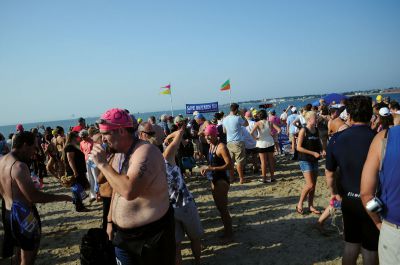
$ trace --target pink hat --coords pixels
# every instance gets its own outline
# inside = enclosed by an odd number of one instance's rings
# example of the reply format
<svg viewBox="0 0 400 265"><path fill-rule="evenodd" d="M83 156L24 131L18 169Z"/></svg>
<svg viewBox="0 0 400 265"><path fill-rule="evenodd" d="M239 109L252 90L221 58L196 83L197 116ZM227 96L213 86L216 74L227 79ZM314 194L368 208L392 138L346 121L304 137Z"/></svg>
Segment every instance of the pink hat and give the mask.
<svg viewBox="0 0 400 265"><path fill-rule="evenodd" d="M131 116L125 110L116 108L112 108L114 109L107 110L101 117L97 122L99 125L99 129L102 131L108 131L117 129L122 128L126 128L133 127L133 121Z"/></svg>
<svg viewBox="0 0 400 265"><path fill-rule="evenodd" d="M21 132L24 131L23 125L21 124L17 124L16 126L16 130Z"/></svg>
<svg viewBox="0 0 400 265"><path fill-rule="evenodd" d="M214 137L218 136L218 130L216 126L214 125L207 125L207 126L204 131L205 134L207 135L214 136Z"/></svg>
<svg viewBox="0 0 400 265"><path fill-rule="evenodd" d="M248 110L245 114L246 119L247 118L251 118L251 112L249 111Z"/></svg>

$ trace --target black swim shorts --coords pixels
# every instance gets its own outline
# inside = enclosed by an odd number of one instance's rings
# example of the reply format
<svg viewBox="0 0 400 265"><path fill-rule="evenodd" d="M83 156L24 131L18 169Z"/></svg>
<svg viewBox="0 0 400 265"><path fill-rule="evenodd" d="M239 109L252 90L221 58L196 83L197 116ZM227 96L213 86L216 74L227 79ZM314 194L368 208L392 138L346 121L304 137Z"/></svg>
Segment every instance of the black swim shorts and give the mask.
<svg viewBox="0 0 400 265"><path fill-rule="evenodd" d="M144 226L130 229L122 229L114 224L113 226L114 234L113 243L116 248L116 257L121 264L157 265L161 264L170 265L175 265L175 256L176 252L175 245L175 221L173 209L171 205L166 214L158 220Z"/></svg>
<svg viewBox="0 0 400 265"><path fill-rule="evenodd" d="M360 199L356 198L343 197L342 204L341 203L343 217L344 229L344 237L346 242L360 244L365 249L371 251L377 251L378 249L379 231L372 220L369 216L364 208Z"/></svg>
<svg viewBox="0 0 400 265"><path fill-rule="evenodd" d="M34 216L39 224L33 228L36 230L32 233L31 237L27 237L21 233L19 225L15 220L12 224L12 230L11 227L11 211L7 210L5 212L5 217L7 221L8 222L6 223L10 225L9 229L10 229L13 237L14 245L19 247L23 250L28 251L33 251L39 248L40 243L41 231L41 223L39 215L37 210L36 207L32 207L32 211Z"/></svg>

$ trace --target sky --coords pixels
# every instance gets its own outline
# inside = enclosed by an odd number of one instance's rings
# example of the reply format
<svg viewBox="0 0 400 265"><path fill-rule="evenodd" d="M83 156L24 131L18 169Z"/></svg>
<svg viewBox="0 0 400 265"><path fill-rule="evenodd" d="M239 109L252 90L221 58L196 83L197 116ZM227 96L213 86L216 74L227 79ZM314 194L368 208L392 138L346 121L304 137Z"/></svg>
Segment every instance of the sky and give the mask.
<svg viewBox="0 0 400 265"><path fill-rule="evenodd" d="M349 1L300 1L278 0L274 1L210 0L197 1L185 0L152 1L68 0L28 1L2 0L0 4L0 80L1 106L0 125L66 119L76 116L90 117L98 116L110 107L126 108L133 112L142 112L166 110L170 108L169 96L160 94L160 87L171 83L174 109L183 109L186 103L197 103L217 101L221 104L229 102L229 93L219 91L219 87L229 78L231 82L233 101L359 90L400 86L400 16L400 1L379 1L371 0Z"/></svg>

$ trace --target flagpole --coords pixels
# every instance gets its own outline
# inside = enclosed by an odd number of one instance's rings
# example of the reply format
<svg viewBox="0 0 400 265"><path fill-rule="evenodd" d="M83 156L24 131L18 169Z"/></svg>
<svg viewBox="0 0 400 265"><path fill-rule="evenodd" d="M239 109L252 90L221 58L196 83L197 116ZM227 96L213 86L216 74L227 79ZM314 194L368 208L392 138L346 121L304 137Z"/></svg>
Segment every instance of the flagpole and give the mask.
<svg viewBox="0 0 400 265"><path fill-rule="evenodd" d="M229 91L230 100L230 104L232 104L231 90L231 85ZM229 81L230 83L230 78Z"/></svg>
<svg viewBox="0 0 400 265"><path fill-rule="evenodd" d="M170 87L170 97L171 111L171 116L175 117L174 116L173 105L172 98L172 94L171 83L169 83Z"/></svg>

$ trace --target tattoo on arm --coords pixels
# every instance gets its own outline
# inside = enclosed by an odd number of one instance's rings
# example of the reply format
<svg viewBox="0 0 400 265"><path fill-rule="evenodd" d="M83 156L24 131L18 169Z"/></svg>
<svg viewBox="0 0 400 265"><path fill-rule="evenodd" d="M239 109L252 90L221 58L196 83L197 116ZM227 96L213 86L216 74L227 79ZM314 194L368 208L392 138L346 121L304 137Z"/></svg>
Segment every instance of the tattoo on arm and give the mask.
<svg viewBox="0 0 400 265"><path fill-rule="evenodd" d="M142 178L145 173L146 172L148 168L147 167L147 163L148 159L147 157L144 161L139 164L140 168L139 166L139 170L138 177L141 178Z"/></svg>

